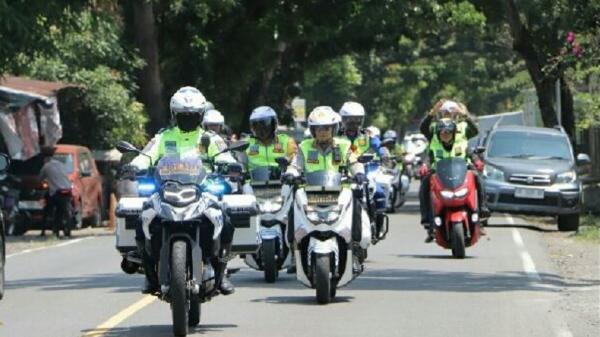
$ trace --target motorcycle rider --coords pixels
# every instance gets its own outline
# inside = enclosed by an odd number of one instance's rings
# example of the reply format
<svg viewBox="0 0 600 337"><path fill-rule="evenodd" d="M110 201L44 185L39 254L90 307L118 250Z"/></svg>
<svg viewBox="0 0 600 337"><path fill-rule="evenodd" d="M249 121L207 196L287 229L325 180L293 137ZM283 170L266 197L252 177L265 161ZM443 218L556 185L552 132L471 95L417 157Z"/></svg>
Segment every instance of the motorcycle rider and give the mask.
<svg viewBox="0 0 600 337"><path fill-rule="evenodd" d="M396 131L392 130L388 130L383 134L382 145L387 149L387 153L392 156L396 157L396 162L402 163L402 158L407 153L403 145L397 143L397 135ZM383 157L384 161L387 158ZM390 164L392 163L387 163ZM395 165L390 165L393 166Z"/></svg>
<svg viewBox="0 0 600 337"><path fill-rule="evenodd" d="M380 148L381 144L379 137L380 132L378 128L370 127L363 132L361 128L364 122L365 116L365 109L360 103L349 101L343 104L339 112L342 122L342 129L341 138L350 141L352 152L359 156L367 152L374 153L376 158L381 154ZM382 233L384 218L384 213L386 209L386 200L384 190L380 185L376 184L374 196L376 212L375 222L376 224L376 236L380 237Z"/></svg>
<svg viewBox="0 0 600 337"><path fill-rule="evenodd" d="M436 123L434 129L427 125L421 124L421 130L430 142L429 148L430 168L427 172L423 172L419 194L421 215L421 223L424 225L428 224L427 228L428 232L425 242L428 243L434 241L433 233L434 229L431 212L430 187L430 180L433 173L435 172L436 164L439 160L450 158L456 158L461 157L472 163L478 168L482 165L481 160L475 155L468 152L468 145L467 140L463 137L458 136L458 127L454 120L447 118L443 118ZM475 173L479 205L480 217L489 217L489 210L486 202L480 175ZM435 130L435 134L430 131Z"/></svg>
<svg viewBox="0 0 600 337"><path fill-rule="evenodd" d="M224 117L221 112L215 109L210 109L205 112L203 118L202 122L202 126L205 131L211 131L217 135L221 135L224 130L224 124L225 122Z"/></svg>
<svg viewBox="0 0 600 337"><path fill-rule="evenodd" d="M275 110L268 106L259 106L252 111L249 119L249 123L252 134L248 139L249 146L246 151L245 168L247 172L251 171L256 168L265 166L278 167L277 158L284 157L291 161L295 155L298 149L296 142L293 138L285 134L277 132L278 120ZM289 217L288 236L288 241L292 237L290 233L293 233L292 227L293 225L292 217ZM286 272L291 273L295 272L295 265L293 262ZM290 250L293 243L290 240ZM294 255L292 253L292 260Z"/></svg>
<svg viewBox="0 0 600 337"><path fill-rule="evenodd" d="M235 162L230 153L217 154L228 147L225 142L219 135L206 131L200 127L206 110L207 102L203 94L196 88L187 86L179 89L172 97L170 101L171 115L175 125L160 131L146 146L142 152L151 157L153 165L166 154L182 154L192 151L199 152L205 158L209 160L216 156L215 162ZM155 293L159 291L158 277L156 269L159 256L160 244L160 228L153 223L149 226L152 233L152 242L145 242L145 238L140 221L136 229L136 241L138 248L142 253L146 278L142 293ZM217 261L213 261L213 268L217 271L225 273L220 286L221 294L228 295L234 292L234 287L225 274L227 259L231 249L234 227L225 221L221 234L221 249ZM150 162L146 156L138 155L128 167L137 170L148 169Z"/></svg>
<svg viewBox="0 0 600 337"><path fill-rule="evenodd" d="M311 132L312 138L303 140L286 173L283 177L283 180L288 183L292 183L301 173L308 173L325 170L334 173L340 172L340 168L346 168L360 186L368 181L365 174L363 165L357 161L359 156L351 150L351 141L344 138L336 137L339 118L336 113L330 106L318 106L309 114L308 121L308 125ZM354 242L360 242L360 234L362 231L360 197L357 197L354 203L355 207L353 215L353 233L352 237Z"/></svg>

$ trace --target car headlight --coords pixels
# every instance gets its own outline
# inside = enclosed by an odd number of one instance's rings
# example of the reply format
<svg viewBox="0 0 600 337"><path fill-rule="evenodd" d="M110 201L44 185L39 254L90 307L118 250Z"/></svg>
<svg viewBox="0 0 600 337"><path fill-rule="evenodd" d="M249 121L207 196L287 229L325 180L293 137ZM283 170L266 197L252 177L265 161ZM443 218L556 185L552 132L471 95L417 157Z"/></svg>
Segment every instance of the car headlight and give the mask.
<svg viewBox="0 0 600 337"><path fill-rule="evenodd" d="M576 172L574 171L569 171L557 175L556 179L556 183L570 183L574 182L577 178Z"/></svg>
<svg viewBox="0 0 600 337"><path fill-rule="evenodd" d="M484 166L483 174L486 179L494 180L499 181L504 181L504 172L488 164Z"/></svg>

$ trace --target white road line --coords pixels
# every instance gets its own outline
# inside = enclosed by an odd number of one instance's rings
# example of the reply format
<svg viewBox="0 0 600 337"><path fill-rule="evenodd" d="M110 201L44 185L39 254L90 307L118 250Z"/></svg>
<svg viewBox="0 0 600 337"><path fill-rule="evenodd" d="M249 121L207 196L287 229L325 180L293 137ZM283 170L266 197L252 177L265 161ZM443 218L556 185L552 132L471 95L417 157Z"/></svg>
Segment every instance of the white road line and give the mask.
<svg viewBox="0 0 600 337"><path fill-rule="evenodd" d="M88 237L70 240L65 242L54 245L35 248L29 249L24 250L16 253L10 254L6 256L7 259L13 257L30 253L47 249L53 248L62 247L70 245L86 240L91 239L96 237L91 236L93 237Z"/></svg>
<svg viewBox="0 0 600 337"><path fill-rule="evenodd" d="M506 220L510 225L514 225L515 223L515 222L514 218L510 215L506 214L508 215L505 215Z"/></svg>
<svg viewBox="0 0 600 337"><path fill-rule="evenodd" d="M524 246L524 242L522 237L517 228L513 228L512 231L513 240L519 248L519 254L521 258L524 271L528 277L537 281L541 281L541 278L538 272L531 256Z"/></svg>
<svg viewBox="0 0 600 337"><path fill-rule="evenodd" d="M569 329L562 327L564 328L559 328L556 333L557 337L573 337L573 335Z"/></svg>

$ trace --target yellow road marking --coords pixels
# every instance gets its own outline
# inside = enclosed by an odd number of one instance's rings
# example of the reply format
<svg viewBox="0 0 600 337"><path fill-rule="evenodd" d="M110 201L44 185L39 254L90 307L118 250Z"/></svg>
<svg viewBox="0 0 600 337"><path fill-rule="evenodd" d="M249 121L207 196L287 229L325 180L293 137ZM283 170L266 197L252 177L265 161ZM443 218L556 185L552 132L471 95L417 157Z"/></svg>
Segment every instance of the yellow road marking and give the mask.
<svg viewBox="0 0 600 337"><path fill-rule="evenodd" d="M115 327L122 322L128 318L132 316L137 312L157 299L157 297L151 295L147 295L135 303L124 309L103 323L98 326L94 329L87 332L81 337L101 337L111 329Z"/></svg>

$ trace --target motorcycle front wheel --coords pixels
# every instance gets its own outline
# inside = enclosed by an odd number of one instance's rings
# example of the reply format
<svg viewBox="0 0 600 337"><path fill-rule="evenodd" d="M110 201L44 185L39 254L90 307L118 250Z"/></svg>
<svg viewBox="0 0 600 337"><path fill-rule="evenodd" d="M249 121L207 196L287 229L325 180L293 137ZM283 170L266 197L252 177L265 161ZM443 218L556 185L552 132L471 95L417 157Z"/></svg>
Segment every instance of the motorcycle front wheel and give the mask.
<svg viewBox="0 0 600 337"><path fill-rule="evenodd" d="M188 299L186 283L187 259L187 242L180 240L173 243L171 254L171 274L169 294L171 301L172 318L173 324L173 332L175 336L186 336L188 332Z"/></svg>
<svg viewBox="0 0 600 337"><path fill-rule="evenodd" d="M457 222L452 224L451 241L452 255L456 258L461 258L461 259L465 257L465 240L463 224L461 222Z"/></svg>
<svg viewBox="0 0 600 337"><path fill-rule="evenodd" d="M278 269L276 255L276 239L270 239L262 241L261 250L261 258L263 266L265 282L269 283L273 283L277 280L278 276Z"/></svg>
<svg viewBox="0 0 600 337"><path fill-rule="evenodd" d="M317 254L316 258L314 278L315 282L317 301L320 304L326 304L330 302L332 293L331 290L332 283L331 282L331 256L328 254Z"/></svg>

